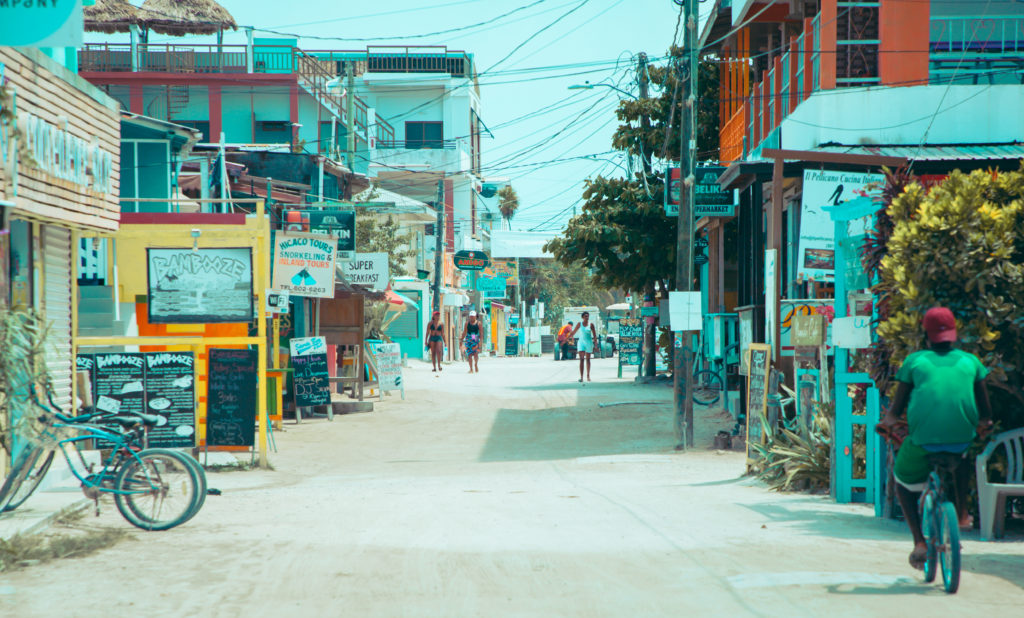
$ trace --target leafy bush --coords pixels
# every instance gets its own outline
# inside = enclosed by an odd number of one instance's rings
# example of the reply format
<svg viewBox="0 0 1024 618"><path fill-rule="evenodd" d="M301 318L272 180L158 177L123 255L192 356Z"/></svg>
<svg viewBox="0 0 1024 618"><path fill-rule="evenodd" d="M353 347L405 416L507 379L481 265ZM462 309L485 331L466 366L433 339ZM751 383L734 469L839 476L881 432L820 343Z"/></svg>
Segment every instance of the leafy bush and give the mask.
<svg viewBox="0 0 1024 618"><path fill-rule="evenodd" d="M880 221L891 222L891 234L878 261L880 281L874 291L886 310L877 330L881 341L876 350L877 358L889 364L879 385L885 389L889 373L910 353L925 346L921 320L928 308L939 305L948 307L956 315L961 348L978 355L993 374L989 381L995 415L1007 429L1024 425L1024 166L1018 171L1001 173L978 170L968 174L954 171L946 181L928 191L913 181L890 203ZM868 252L879 250L869 245Z"/></svg>
<svg viewBox="0 0 1024 618"><path fill-rule="evenodd" d="M761 456L755 470L756 475L773 489L779 491L826 491L830 485L834 408L817 403L814 418L808 426L798 422L793 429L783 427L774 428L761 418L765 433L765 444L754 443L750 446Z"/></svg>

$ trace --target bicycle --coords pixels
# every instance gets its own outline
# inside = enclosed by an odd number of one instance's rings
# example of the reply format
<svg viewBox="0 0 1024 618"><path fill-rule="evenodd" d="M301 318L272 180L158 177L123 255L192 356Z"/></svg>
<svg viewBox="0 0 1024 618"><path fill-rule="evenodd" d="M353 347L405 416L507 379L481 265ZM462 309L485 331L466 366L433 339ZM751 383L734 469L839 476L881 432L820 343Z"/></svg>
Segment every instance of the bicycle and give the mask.
<svg viewBox="0 0 1024 618"><path fill-rule="evenodd" d="M695 369L693 380L693 400L695 404L708 406L713 405L719 401L726 389L727 357L732 349L738 349L738 342L725 347L723 358L708 359L703 343L703 334L701 340L699 347L701 353L696 357L694 365Z"/></svg>
<svg viewBox="0 0 1024 618"><path fill-rule="evenodd" d="M930 583L936 579L938 567L941 567L945 592L952 594L957 592L960 580L961 562L961 551L958 516L954 503L947 498L944 488L943 478L951 478L957 468L962 455L957 453L933 453L928 457L933 469L929 475L925 489L922 493L918 504L921 520L921 530L927 545L927 555L924 572L925 582Z"/></svg>
<svg viewBox="0 0 1024 618"><path fill-rule="evenodd" d="M164 425L167 420L161 416L138 413L120 415L106 412L92 412L73 417L47 410L34 419L44 426L38 433L41 439L30 443L19 452L8 475L0 489L0 512L13 510L25 502L40 484L53 461L57 448L63 454L70 470L81 483L84 494L95 502L98 514L100 497L103 492L113 494L116 508L129 523L144 530L165 530L183 524L195 516L204 504L207 486L204 471L194 458L173 450L141 447L136 444L143 440L147 428ZM81 443L93 439L109 442L112 446L98 473L82 454ZM91 422L100 420L120 425L123 430L119 433ZM68 451L69 445L78 454L78 462L85 474L80 472ZM64 438L58 437L63 429L78 431L80 435Z"/></svg>

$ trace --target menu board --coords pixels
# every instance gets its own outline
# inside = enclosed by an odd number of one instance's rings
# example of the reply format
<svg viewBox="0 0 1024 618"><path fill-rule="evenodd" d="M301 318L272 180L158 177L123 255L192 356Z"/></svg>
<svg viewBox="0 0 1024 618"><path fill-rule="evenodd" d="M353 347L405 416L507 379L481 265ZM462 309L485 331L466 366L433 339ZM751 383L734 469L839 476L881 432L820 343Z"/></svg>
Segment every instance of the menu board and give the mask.
<svg viewBox="0 0 1024 618"><path fill-rule="evenodd" d="M748 462L757 458L751 444L764 444L764 424L767 412L768 385L771 366L771 347L765 344L751 343L748 348L749 360L747 380L747 402L746 415L747 437L746 441Z"/></svg>
<svg viewBox="0 0 1024 618"><path fill-rule="evenodd" d="M505 338L505 356L517 356L518 353L519 339L518 335L507 335Z"/></svg>
<svg viewBox="0 0 1024 618"><path fill-rule="evenodd" d="M148 318L150 323L252 323L254 314L253 297L253 268L250 248L151 248L147 250Z"/></svg>
<svg viewBox="0 0 1024 618"><path fill-rule="evenodd" d="M636 366L640 364L644 325L642 318L623 318L619 320L619 339L618 343L619 361L619 365L632 365Z"/></svg>
<svg viewBox="0 0 1024 618"><path fill-rule="evenodd" d="M331 399L326 344L326 339L322 337L309 337L307 338L294 338L290 341L291 365L293 372L293 386L295 405L301 407L331 404Z"/></svg>
<svg viewBox="0 0 1024 618"><path fill-rule="evenodd" d="M374 357L379 387L382 391L399 390L403 389L402 377L401 346L396 343L374 343L367 345Z"/></svg>
<svg viewBox="0 0 1024 618"><path fill-rule="evenodd" d="M195 405L194 370L195 360L192 352L155 352L145 354L145 393L148 413L161 415L167 418L167 422L164 426L150 428L148 434L148 446L173 448L178 447L191 447L195 445Z"/></svg>
<svg viewBox="0 0 1024 618"><path fill-rule="evenodd" d="M255 428L257 409L257 372L258 354L257 350L210 348L209 353L207 400L207 419L206 442L208 446L253 446L255 442Z"/></svg>
<svg viewBox="0 0 1024 618"><path fill-rule="evenodd" d="M96 399L96 409L103 412L126 413L145 413L145 390L144 386L145 370L144 354L134 353L106 353L95 355L94 386L94 395Z"/></svg>

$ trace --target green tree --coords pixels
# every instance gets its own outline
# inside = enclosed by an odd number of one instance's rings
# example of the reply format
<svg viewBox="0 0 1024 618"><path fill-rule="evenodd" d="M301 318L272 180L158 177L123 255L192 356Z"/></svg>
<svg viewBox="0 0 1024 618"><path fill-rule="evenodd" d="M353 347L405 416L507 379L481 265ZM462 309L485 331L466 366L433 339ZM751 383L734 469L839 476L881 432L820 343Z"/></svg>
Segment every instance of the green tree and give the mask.
<svg viewBox="0 0 1024 618"><path fill-rule="evenodd" d="M884 255L878 262L879 281L874 290L885 316L878 326L880 341L875 350L874 376L882 389L889 387L891 373L909 353L924 346L921 321L926 310L937 305L949 307L957 318L961 347L978 355L992 372L988 382L993 395L993 411L1006 428L1024 424L1024 166L1018 171L1001 173L979 170L966 174L955 171L946 181L928 191L914 181L879 214L874 243L868 242L866 256L884 246Z"/></svg>
<svg viewBox="0 0 1024 618"><path fill-rule="evenodd" d="M509 184L499 189L498 194L500 199L499 206L499 210L504 218L510 222L519 206L519 199L517 193Z"/></svg>
<svg viewBox="0 0 1024 618"><path fill-rule="evenodd" d="M376 252L383 252L389 254L389 269L391 277L408 275L406 261L417 254L412 247L412 232L401 233L400 224L390 215L385 217L362 216L357 218L356 229L356 251L369 253Z"/></svg>
<svg viewBox="0 0 1024 618"><path fill-rule="evenodd" d="M602 308L616 301L616 295L607 290L595 285L586 267L577 262L567 265L554 260L522 259L520 266L520 277L524 298L535 299L545 304L545 314L544 323L556 328L562 325L564 307L581 306L596 306Z"/></svg>

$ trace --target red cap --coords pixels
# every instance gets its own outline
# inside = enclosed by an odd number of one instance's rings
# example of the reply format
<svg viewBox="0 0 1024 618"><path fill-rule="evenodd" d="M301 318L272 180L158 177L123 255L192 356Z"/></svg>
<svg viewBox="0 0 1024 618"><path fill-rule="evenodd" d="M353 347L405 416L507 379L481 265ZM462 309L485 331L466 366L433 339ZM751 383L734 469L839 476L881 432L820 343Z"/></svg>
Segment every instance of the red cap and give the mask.
<svg viewBox="0 0 1024 618"><path fill-rule="evenodd" d="M955 319L951 311L944 307L933 307L927 311L923 319L923 326L927 334L929 341L934 343L953 342L957 340L957 333Z"/></svg>

